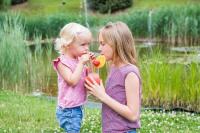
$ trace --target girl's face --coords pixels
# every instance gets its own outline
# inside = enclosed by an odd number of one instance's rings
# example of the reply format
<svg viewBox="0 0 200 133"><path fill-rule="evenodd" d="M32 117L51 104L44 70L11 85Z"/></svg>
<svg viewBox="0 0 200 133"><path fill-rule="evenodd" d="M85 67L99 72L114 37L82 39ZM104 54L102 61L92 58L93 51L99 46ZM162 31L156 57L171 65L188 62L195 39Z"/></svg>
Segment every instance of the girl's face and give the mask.
<svg viewBox="0 0 200 133"><path fill-rule="evenodd" d="M114 59L113 58L113 50L111 46L112 45L110 45L104 41L103 37L102 36L101 32L100 31L99 38L99 44L100 42L99 48L100 52L101 50L100 54L104 55L107 61Z"/></svg>
<svg viewBox="0 0 200 133"><path fill-rule="evenodd" d="M86 34L82 33L83 34L78 35L72 45L68 45L70 46L68 47L70 52L72 56L76 58L77 57L79 57L83 55L84 54L88 53L89 49L89 45L91 41L91 36L90 34Z"/></svg>

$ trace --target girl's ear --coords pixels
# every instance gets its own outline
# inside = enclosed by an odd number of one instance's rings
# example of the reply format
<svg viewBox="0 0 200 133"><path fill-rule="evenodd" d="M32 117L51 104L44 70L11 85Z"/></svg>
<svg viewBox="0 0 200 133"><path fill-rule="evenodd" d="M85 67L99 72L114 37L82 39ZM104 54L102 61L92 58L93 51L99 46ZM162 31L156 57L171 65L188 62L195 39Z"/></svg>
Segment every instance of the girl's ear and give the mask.
<svg viewBox="0 0 200 133"><path fill-rule="evenodd" d="M64 49L68 49L69 47L69 45L63 45L62 48Z"/></svg>

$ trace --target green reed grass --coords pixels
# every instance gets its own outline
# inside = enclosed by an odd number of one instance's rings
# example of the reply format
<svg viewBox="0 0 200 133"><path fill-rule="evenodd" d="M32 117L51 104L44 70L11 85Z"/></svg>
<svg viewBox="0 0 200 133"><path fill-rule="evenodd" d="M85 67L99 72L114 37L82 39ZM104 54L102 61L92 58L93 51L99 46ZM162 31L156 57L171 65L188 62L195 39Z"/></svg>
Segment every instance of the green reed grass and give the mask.
<svg viewBox="0 0 200 133"><path fill-rule="evenodd" d="M0 67L1 69L0 76L2 80L1 79L1 84L4 88L5 83L6 85L8 80L10 83L7 84L13 85L20 82L22 83L24 81L19 77L22 75L26 75L25 67L26 67L24 63L30 57L26 54L28 51L28 50L24 41L25 37L26 39L26 34L23 30L23 26L20 23L19 15L14 18L7 16L4 21L0 29L1 38L0 39L1 46L0 44L0 58L1 62Z"/></svg>
<svg viewBox="0 0 200 133"><path fill-rule="evenodd" d="M32 50L32 60L30 72L31 78L31 84L30 88L32 88L32 90L43 91L47 89L49 85L51 72L52 70L51 62L52 58L52 46L50 40L47 40L47 44L41 44L41 41L42 37L38 35L38 36L35 37L34 42L34 50ZM47 46L42 46L42 45L46 45Z"/></svg>
<svg viewBox="0 0 200 133"><path fill-rule="evenodd" d="M199 37L200 33L199 30L199 26L200 18L198 17L200 13L200 9L198 3L197 5L177 6L165 7L153 10L152 18L153 22L152 23L153 33L155 37L158 37L163 39L161 40L166 40L167 38L167 41L175 45L179 44L184 45L191 45L198 44L199 42Z"/></svg>
<svg viewBox="0 0 200 133"><path fill-rule="evenodd" d="M1 34L0 43L0 61L1 59L0 67L1 71L0 72L0 77L1 79L0 84L1 88L9 88L13 90L19 91L28 92L35 90L39 90L40 91L48 86L49 82L50 64L50 60L52 53L52 48L50 44L46 49L46 54L44 54L41 42L41 36L38 35L34 37L34 40L35 48L32 52L28 46L26 39L27 39L27 34L24 29L24 27L21 23L21 20L19 15L15 14L13 16L9 14L3 22L3 24L1 28L0 29L0 36ZM44 62L44 57L48 55L47 61L48 59L49 64L48 64Z"/></svg>
<svg viewBox="0 0 200 133"><path fill-rule="evenodd" d="M199 78L200 70L200 66L199 64L194 62L190 64L180 63L170 63L169 61L171 57L168 55L163 54L158 51L153 51L153 55L146 57L142 57L144 58L140 60L140 66L143 82L143 102L145 106L151 106L162 107L166 108L181 107L189 110L193 110L200 111L200 106L199 102L200 98L198 97L200 94L200 76Z"/></svg>

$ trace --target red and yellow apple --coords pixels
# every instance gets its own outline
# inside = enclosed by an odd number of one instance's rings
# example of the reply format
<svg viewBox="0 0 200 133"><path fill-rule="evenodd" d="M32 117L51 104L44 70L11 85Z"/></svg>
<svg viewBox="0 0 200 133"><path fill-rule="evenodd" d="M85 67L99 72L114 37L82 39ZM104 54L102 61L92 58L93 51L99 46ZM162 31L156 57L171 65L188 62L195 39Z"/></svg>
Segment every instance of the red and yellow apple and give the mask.
<svg viewBox="0 0 200 133"><path fill-rule="evenodd" d="M93 84L93 82L91 78L89 77L91 77L100 85L101 80L100 79L99 75L96 73L91 73L84 79L86 80Z"/></svg>

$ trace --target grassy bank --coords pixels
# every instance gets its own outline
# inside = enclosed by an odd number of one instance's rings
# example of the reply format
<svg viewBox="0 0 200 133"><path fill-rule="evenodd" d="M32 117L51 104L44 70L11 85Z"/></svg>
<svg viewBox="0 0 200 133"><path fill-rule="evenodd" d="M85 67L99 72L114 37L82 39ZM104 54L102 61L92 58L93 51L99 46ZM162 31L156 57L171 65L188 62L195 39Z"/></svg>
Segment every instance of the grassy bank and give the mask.
<svg viewBox="0 0 200 133"><path fill-rule="evenodd" d="M195 0L134 0L134 7L130 10L139 9L155 9L160 7L167 6L165 7L177 5L178 6L182 6L186 4L199 4L199 1Z"/></svg>
<svg viewBox="0 0 200 133"><path fill-rule="evenodd" d="M26 3L19 5L12 6L10 9L14 11L17 11L22 13L27 16L32 16L41 14L46 15L54 13L53 14L60 12L67 13L79 13L84 9L81 6L81 0L47 0L41 0L43 1L37 0L28 0Z"/></svg>
<svg viewBox="0 0 200 133"><path fill-rule="evenodd" d="M53 14L61 12L69 14L69 13L73 13L78 14L84 11L83 6L83 0L57 0L59 1L51 0L42 0L44 1L36 0L28 0L28 2L24 4L11 7L11 10L16 11L22 12L24 14L28 16L32 16L41 14L46 15ZM134 0L134 3L132 7L125 11L133 11L143 9L148 9L146 10L159 8L164 6L168 7L169 6L182 6L186 4L198 4L200 3L196 0ZM91 15L97 15L98 13L96 14L91 12L90 11Z"/></svg>
<svg viewBox="0 0 200 133"><path fill-rule="evenodd" d="M88 23L94 35L97 34L98 30L109 21L120 21L120 20L124 22L128 25L132 32L135 38L146 38L157 39L161 41L169 43L175 46L179 45L182 46L198 45L200 42L200 20L199 16L200 12L200 4L196 4L177 6L176 4L168 7L165 6L150 10L148 9L133 10L115 14L111 15L89 14L88 17ZM84 11L75 14L71 12L56 12L48 14L41 14L33 16L29 15L30 16L22 16L22 22L25 27L27 34L28 32L29 40L33 38L34 34L41 34L42 38L49 37L57 37L60 29L67 23L72 22L76 22L85 25L85 20ZM0 12L0 25L4 19L4 14Z"/></svg>
<svg viewBox="0 0 200 133"><path fill-rule="evenodd" d="M59 128L58 124L55 117L55 113L56 103L55 99L48 98L44 97L35 97L28 95L21 94L8 91L0 91L0 132L5 133L19 133L17 132L24 133L60 133L64 131ZM200 115L181 112L158 112L148 111L142 110L141 119L142 127L139 131L142 133L151 132L164 132L166 131L174 133L179 132L184 132L191 133L200 131L200 125L199 127L200 119ZM100 110L89 108L85 108L85 115L82 130L81 128L81 133L90 133L88 132L97 133L101 133L101 119Z"/></svg>

